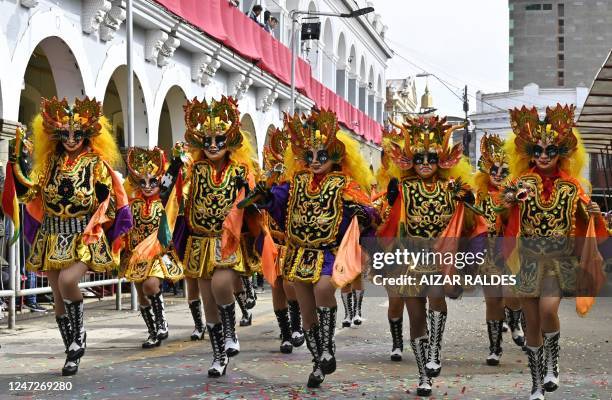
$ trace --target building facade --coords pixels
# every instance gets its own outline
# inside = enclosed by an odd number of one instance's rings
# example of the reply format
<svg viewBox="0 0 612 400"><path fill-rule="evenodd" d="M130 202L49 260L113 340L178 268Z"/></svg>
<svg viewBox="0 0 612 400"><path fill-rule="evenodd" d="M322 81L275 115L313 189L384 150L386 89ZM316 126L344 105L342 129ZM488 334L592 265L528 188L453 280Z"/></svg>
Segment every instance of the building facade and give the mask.
<svg viewBox="0 0 612 400"><path fill-rule="evenodd" d="M90 96L102 101L105 115L110 119L121 146L127 145L127 89L125 0L11 0L0 2L0 127L4 141L0 141L0 161L7 160L8 137L13 135L17 123L28 125L38 111L41 97L67 97L71 102L75 97ZM184 134L183 107L187 99L219 97L225 95L237 96L242 116L242 126L250 134L261 156L268 128L282 125L282 113L289 109L290 87L277 77L257 67L256 63L242 56L160 5L163 1L134 0L133 66L135 77L134 111L135 131L135 145L169 149L175 141L182 139ZM382 123L386 63L392 52L384 41L385 28L377 14L373 13L358 19L338 18L322 18L322 39L316 42L316 50L306 55L311 65L313 76L375 120ZM290 0L258 1L281 20L275 34L283 44L288 45L290 28L289 11L294 9L336 12L347 12L367 4L363 2ZM313 105L313 100L300 93L295 104L298 110L309 111ZM360 138L364 155L371 158L379 151L376 144ZM248 11L246 2L242 2L243 11Z"/></svg>
<svg viewBox="0 0 612 400"><path fill-rule="evenodd" d="M485 133L497 134L504 139L508 138L512 131L511 128L509 110L518 107L537 107L542 119L547 106L554 106L558 103L576 105L577 109L575 114L577 119L588 95L588 89L584 87L572 88L543 89L532 82L520 90L513 90L508 92L494 93L488 93L476 92L476 112L469 116L474 129L472 140L475 144L475 161L480 158L480 142ZM589 176L589 170L587 167L582 173L587 179Z"/></svg>
<svg viewBox="0 0 612 400"><path fill-rule="evenodd" d="M400 123L404 121L404 117L416 113L418 107L418 103L416 91L416 86L414 77L409 77L402 79L387 79L386 84L385 120L384 123L386 127L389 119L397 123Z"/></svg>
<svg viewBox="0 0 612 400"><path fill-rule="evenodd" d="M509 0L510 32L509 63L509 90L520 90L532 81L541 87L552 88L559 87L572 89L578 86L589 86L609 51L612 40L612 30L609 25L612 20L612 0Z"/></svg>

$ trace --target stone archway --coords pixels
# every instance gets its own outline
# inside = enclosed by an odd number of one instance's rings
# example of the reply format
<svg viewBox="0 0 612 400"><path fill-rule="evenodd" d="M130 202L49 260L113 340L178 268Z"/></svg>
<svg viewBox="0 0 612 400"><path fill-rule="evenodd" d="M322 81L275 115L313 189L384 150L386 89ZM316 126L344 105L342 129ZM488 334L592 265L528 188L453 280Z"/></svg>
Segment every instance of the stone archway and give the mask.
<svg viewBox="0 0 612 400"><path fill-rule="evenodd" d="M40 110L41 97L49 98L56 96L61 99L65 96L70 104L76 97L80 98L84 96L85 90L78 63L67 44L58 37L49 37L44 39L35 47L25 68L22 88L19 101L18 121L29 126L36 115Z"/></svg>
<svg viewBox="0 0 612 400"><path fill-rule="evenodd" d="M183 107L187 100L185 93L179 86L172 86L165 96L159 120L158 141L158 146L164 150L168 155L175 142L183 140L185 131L184 112Z"/></svg>
<svg viewBox="0 0 612 400"><path fill-rule="evenodd" d="M259 160L257 137L255 125L253 119L250 114L247 113L242 116L241 121L241 129L246 132L247 132L253 148L255 153L252 155L254 159Z"/></svg>
<svg viewBox="0 0 612 400"><path fill-rule="evenodd" d="M107 84L104 95L103 108L105 114L112 124L120 147L124 148L128 146L127 117L127 68L124 64L116 68ZM147 112L148 112L141 84L137 75L135 73L134 80L134 146L148 147L149 130Z"/></svg>

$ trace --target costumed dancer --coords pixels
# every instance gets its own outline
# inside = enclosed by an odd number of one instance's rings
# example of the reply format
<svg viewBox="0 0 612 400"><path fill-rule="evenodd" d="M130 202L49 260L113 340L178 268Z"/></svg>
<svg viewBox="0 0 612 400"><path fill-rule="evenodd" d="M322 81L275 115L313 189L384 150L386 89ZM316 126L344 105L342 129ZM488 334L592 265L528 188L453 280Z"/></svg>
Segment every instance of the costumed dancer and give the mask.
<svg viewBox="0 0 612 400"><path fill-rule="evenodd" d="M541 122L537 109L524 107L510 111L511 124L514 135L507 143L511 174L514 179L503 187L503 197L508 206L508 219L504 229L504 254L508 268L518 277L514 289L520 299L526 323L526 338L527 352L532 381L530 400L543 400L546 392L555 391L559 385L560 324L558 314L561 298L576 296L576 310L581 315L586 315L605 280L603 273L603 261L597 247L597 240L604 241L607 237L606 226L598 205L590 199L583 189L580 174L585 162L586 152L575 127L574 116L575 105L558 105L552 108L547 107L545 119Z"/></svg>
<svg viewBox="0 0 612 400"><path fill-rule="evenodd" d="M185 166L186 172L184 178L180 168L167 208L173 203L178 203L180 212L173 229L173 248L183 265L185 276L197 280L203 301L207 327L213 351L213 362L207 373L211 378L225 375L229 359L240 352L240 346L235 329L235 311L234 284L238 275L246 273L240 243L244 211L235 207L249 189L249 182L254 182L252 175L252 160L253 148L247 137L240 129L240 117L236 101L223 96L219 101L201 102L195 98L185 106L186 141L189 147L189 161Z"/></svg>
<svg viewBox="0 0 612 400"><path fill-rule="evenodd" d="M319 387L325 376L336 371L335 346L334 342L337 307L335 296L336 289L332 282L332 270L335 263L342 263L343 267L361 270L361 265L347 265L335 256L342 239L353 238L354 243L349 244L355 248L359 246L359 225L364 235L377 221L376 211L370 206L368 191L372 182L371 173L359 152L358 143L339 131L337 117L333 112L321 110L303 118L285 115L285 130L290 133L291 144L286 153L285 160L287 182L274 186L269 191L258 184L258 189L266 200L260 205L267 210L279 226L286 226L286 252L284 258L284 275L294 283L303 321L307 346L313 358L313 370L308 379L308 387Z"/></svg>
<svg viewBox="0 0 612 400"><path fill-rule="evenodd" d="M257 214L253 213L257 211L252 207L245 210L247 214L245 217L246 222L243 227L240 244L243 257L243 262L245 270L245 274L237 275L234 284L234 296L242 314L239 325L243 327L251 325L253 316L252 310L256 304L256 295L251 284L250 277L255 273L261 272L261 261L259 253L255 250L255 239L252 232L257 232L260 226L255 226L260 222ZM254 163L253 168L259 176L258 166ZM250 222L252 226L247 226Z"/></svg>
<svg viewBox="0 0 612 400"><path fill-rule="evenodd" d="M394 163L392 163L385 149L389 145L390 141L401 141L402 138L393 131L383 131L383 148L381 152L381 165L376 174L376 187L382 189L372 194L372 203L383 221L383 225L387 222L391 209L388 202L386 189L392 177L400 175L398 170ZM390 331L392 338L392 347L390 355L390 359L397 362L402 361L404 347L403 336L403 316L405 305L405 298L396 294L388 293L388 318Z"/></svg>
<svg viewBox="0 0 612 400"><path fill-rule="evenodd" d="M402 125L394 124L401 132L400 138L390 142L385 151L400 171L400 176L390 180L387 190L387 201L391 209L388 218L379 231L381 237L394 237L416 244L421 244L418 249L430 249L438 251L429 241L447 238L458 245L459 238L471 238L485 235L487 227L483 218L472 211L474 196L465 182L469 179L471 169L468 162L462 158L462 146L460 142L451 148L450 143L452 132L460 126L452 126L437 116L428 118L409 119ZM441 370L441 351L447 313L445 293L454 298L459 296L456 286L447 287L424 285L411 285L400 288L399 293L391 295L403 298L410 320L410 341L417 363L419 375L417 390L418 395L427 396L431 394L432 378L438 376ZM424 275L455 274L453 267L427 262L402 269L405 274L416 278L418 284ZM397 312L389 312L390 320L401 321L403 307L398 307Z"/></svg>
<svg viewBox="0 0 612 400"><path fill-rule="evenodd" d="M503 261L497 248L498 241L496 239L501 233L501 216L497 215L504 209L500 194L500 188L510 173L509 169L508 158L504 149L504 141L497 135L491 135L485 134L481 140L480 146L481 154L478 164L479 171L475 175L475 183L477 199L476 203L478 208L483 211L489 227L488 233L490 240L485 262L481 265L479 275L503 275L504 271ZM524 347L524 335L522 327L522 312L518 298L500 286L484 285L483 289L486 303L486 321L489 340L489 354L486 360L487 365L498 365L502 354L502 334L504 321L507 317L512 338L516 345Z"/></svg>
<svg viewBox="0 0 612 400"><path fill-rule="evenodd" d="M288 354L292 352L294 347L301 347L305 340L302 324L300 309L293 282L288 279L288 271L284 271L284 262L286 251L286 235L284 231L284 226L280 226L274 218L266 214L265 223L277 250L274 267L275 271L275 278L272 287L272 297L273 307L281 334L281 340L280 349L281 353ZM268 132L267 144L264 148L264 167L266 179L266 186L270 187L274 184L287 182L284 164L284 156L289 144L288 132L284 132L277 128Z"/></svg>
<svg viewBox="0 0 612 400"><path fill-rule="evenodd" d="M86 271L105 272L118 267L121 236L131 228L132 220L127 197L120 177L112 168L121 164L121 156L107 120L102 114L102 105L94 99L76 99L72 106L66 99L43 99L40 112L32 123L33 139L33 167L29 177L23 166L24 136L18 131L7 173L7 180L21 202L26 203L25 234L32 247L26 265L27 271L45 271L53 292L56 320L66 349L66 359L61 375L73 375L77 373L81 359L86 349L86 334L83 315L83 299L78 283Z"/></svg>
<svg viewBox="0 0 612 400"><path fill-rule="evenodd" d="M167 206L170 196L173 192L174 187L180 175L182 180L186 173L185 165L191 164L190 156L187 150L187 144L184 142L177 142L171 152L171 161L161 181L160 190L160 197L164 206ZM194 324L194 329L190 336L191 341L203 340L205 332L205 323L203 318L202 301L200 295L200 288L198 284L198 279L184 275L184 288L186 292L186 298ZM169 254L173 253L170 250Z"/></svg>
<svg viewBox="0 0 612 400"><path fill-rule="evenodd" d="M149 336L142 344L142 348L150 348L159 346L163 340L168 339L168 325L165 312L165 305L160 286L163 279L174 283L183 278L182 265L170 258L172 253L166 254L166 248L158 253L148 254L142 261L131 263L130 259L137 246L152 234L157 232L164 213L164 207L159 195L161 179L165 171L166 158L163 150L156 147L152 150L134 147L128 149L127 160L128 177L124 185L129 198L130 209L134 219L134 226L125 237L124 244L125 248L121 259L122 267L122 275L129 281L135 283L140 305L140 312L147 327Z"/></svg>

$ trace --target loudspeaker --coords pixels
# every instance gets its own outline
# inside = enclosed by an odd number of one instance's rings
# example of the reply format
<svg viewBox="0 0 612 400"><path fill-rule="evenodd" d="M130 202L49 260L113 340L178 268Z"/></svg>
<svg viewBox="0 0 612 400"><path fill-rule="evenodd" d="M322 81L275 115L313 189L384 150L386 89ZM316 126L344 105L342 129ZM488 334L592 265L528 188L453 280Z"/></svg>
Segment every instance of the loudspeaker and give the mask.
<svg viewBox="0 0 612 400"><path fill-rule="evenodd" d="M319 40L320 36L321 24L319 21L314 23L306 23L302 24L301 35L301 40Z"/></svg>

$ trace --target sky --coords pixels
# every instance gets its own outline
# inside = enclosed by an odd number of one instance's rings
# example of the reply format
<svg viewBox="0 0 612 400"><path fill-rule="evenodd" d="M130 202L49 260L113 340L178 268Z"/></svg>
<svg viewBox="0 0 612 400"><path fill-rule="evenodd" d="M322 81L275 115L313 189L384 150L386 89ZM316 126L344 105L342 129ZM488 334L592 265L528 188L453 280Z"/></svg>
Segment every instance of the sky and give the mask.
<svg viewBox="0 0 612 400"><path fill-rule="evenodd" d="M439 115L464 116L462 101L457 96L463 96L463 88L467 83L470 102L470 113L475 112L475 95L478 90L486 93L508 91L508 43L509 29L508 4L506 0L374 0L375 12L381 14L383 22L388 28L385 39L395 53L394 57L388 61L387 79L402 78L415 75L424 71L434 74L448 83L451 90L444 87L435 77L416 78L418 102L427 83L433 98L434 105Z"/></svg>

